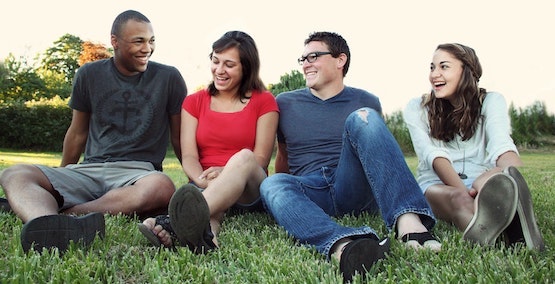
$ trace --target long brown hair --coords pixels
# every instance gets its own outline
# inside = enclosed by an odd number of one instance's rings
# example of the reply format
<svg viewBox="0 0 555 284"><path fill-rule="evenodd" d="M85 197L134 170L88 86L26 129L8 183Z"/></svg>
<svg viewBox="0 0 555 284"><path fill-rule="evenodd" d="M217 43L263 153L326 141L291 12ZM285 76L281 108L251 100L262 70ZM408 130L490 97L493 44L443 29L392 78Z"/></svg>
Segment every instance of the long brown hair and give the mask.
<svg viewBox="0 0 555 284"><path fill-rule="evenodd" d="M248 93L253 90L261 91L265 91L266 89L259 75L260 67L260 62L258 50L252 37L246 33L241 31L228 31L219 39L212 44L212 51L208 57L212 58L213 53L218 53L233 47L237 48L239 52L243 75L239 89L240 100L249 99ZM213 81L208 85L209 94L213 96L218 92Z"/></svg>
<svg viewBox="0 0 555 284"><path fill-rule="evenodd" d="M474 49L458 43L439 44L436 50L442 50L448 52L463 63L463 70L460 81L454 95L460 102L456 108L448 100L436 98L434 91L424 95L422 104L427 110L431 136L442 141L448 142L454 139L456 135L460 135L463 140L469 140L475 133L478 125L481 119L481 108L487 91L477 85L482 74L482 68Z"/></svg>

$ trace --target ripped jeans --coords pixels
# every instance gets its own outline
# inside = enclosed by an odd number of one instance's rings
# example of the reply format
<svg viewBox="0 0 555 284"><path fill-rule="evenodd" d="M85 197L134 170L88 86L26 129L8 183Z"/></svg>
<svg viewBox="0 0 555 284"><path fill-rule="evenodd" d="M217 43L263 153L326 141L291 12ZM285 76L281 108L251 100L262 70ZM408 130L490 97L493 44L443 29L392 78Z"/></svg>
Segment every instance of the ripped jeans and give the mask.
<svg viewBox="0 0 555 284"><path fill-rule="evenodd" d="M324 167L305 176L297 176L281 173L274 174L264 180L260 189L263 202L266 209L287 232L305 245L313 246L321 253L329 257L332 246L339 240L346 237L354 239L364 237L379 239L375 231L367 226L355 228L340 225L331 217L340 217L346 214L357 215L364 211L381 215L388 229L393 231L398 217L406 213L415 213L419 215L422 222L429 230L435 225L436 220L412 173L408 167L400 148L379 114L374 109L362 108L350 114L346 119L342 150L337 168Z"/></svg>

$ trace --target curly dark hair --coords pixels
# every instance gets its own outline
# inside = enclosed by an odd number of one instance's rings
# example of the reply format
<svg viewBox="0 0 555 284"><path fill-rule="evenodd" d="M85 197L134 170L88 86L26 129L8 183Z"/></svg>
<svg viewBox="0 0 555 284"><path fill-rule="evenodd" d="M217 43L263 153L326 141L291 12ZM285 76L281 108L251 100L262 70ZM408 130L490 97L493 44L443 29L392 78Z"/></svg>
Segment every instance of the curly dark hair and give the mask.
<svg viewBox="0 0 555 284"><path fill-rule="evenodd" d="M463 70L461 79L454 95L460 102L456 108L448 100L436 98L435 94L433 90L429 93L423 96L422 104L427 110L431 136L442 141L448 142L454 139L456 135L460 135L464 141L469 139L475 134L477 126L482 118L481 114L481 110L486 93L486 89L478 87L478 83L482 73L482 68L474 49L464 45L456 43L439 44L436 50L442 50L448 52L463 63Z"/></svg>

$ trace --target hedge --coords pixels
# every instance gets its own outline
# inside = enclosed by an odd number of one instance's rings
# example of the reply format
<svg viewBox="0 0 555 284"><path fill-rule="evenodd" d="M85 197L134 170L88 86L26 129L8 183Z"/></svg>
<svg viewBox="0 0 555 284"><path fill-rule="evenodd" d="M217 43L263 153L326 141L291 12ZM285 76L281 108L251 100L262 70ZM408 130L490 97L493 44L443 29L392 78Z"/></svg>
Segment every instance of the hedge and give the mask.
<svg viewBox="0 0 555 284"><path fill-rule="evenodd" d="M58 97L50 100L46 100L22 102L12 102L8 104L0 104L0 146L5 148L22 149L27 149L37 151L61 151L65 134L71 122L72 113L71 109L67 106L68 99L61 99Z"/></svg>

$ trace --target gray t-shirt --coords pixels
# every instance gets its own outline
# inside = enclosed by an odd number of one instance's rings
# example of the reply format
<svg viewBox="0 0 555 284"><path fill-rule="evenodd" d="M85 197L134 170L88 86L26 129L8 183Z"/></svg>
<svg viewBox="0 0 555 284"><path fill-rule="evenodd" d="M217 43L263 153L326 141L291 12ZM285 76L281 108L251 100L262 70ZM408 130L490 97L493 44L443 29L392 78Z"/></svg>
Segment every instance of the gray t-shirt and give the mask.
<svg viewBox="0 0 555 284"><path fill-rule="evenodd" d="M339 94L327 100L323 100L311 94L309 88L301 89L280 94L276 97L280 112L277 138L279 143L286 143L290 173L297 175L303 175L325 167L337 167L342 147L342 138L346 117L354 111L363 107L369 107L381 113L382 109L378 97L364 90L346 86Z"/></svg>
<svg viewBox="0 0 555 284"><path fill-rule="evenodd" d="M169 119L171 115L179 114L181 110L181 104L187 93L185 82L179 71L174 67L150 61L146 71L134 76L123 76L116 68L112 58L89 63L79 68L74 81L73 90L69 105L73 109L91 114L88 136L83 163L90 163L120 161L144 161L151 162L157 170L162 170L162 162L166 154L169 138Z"/></svg>

